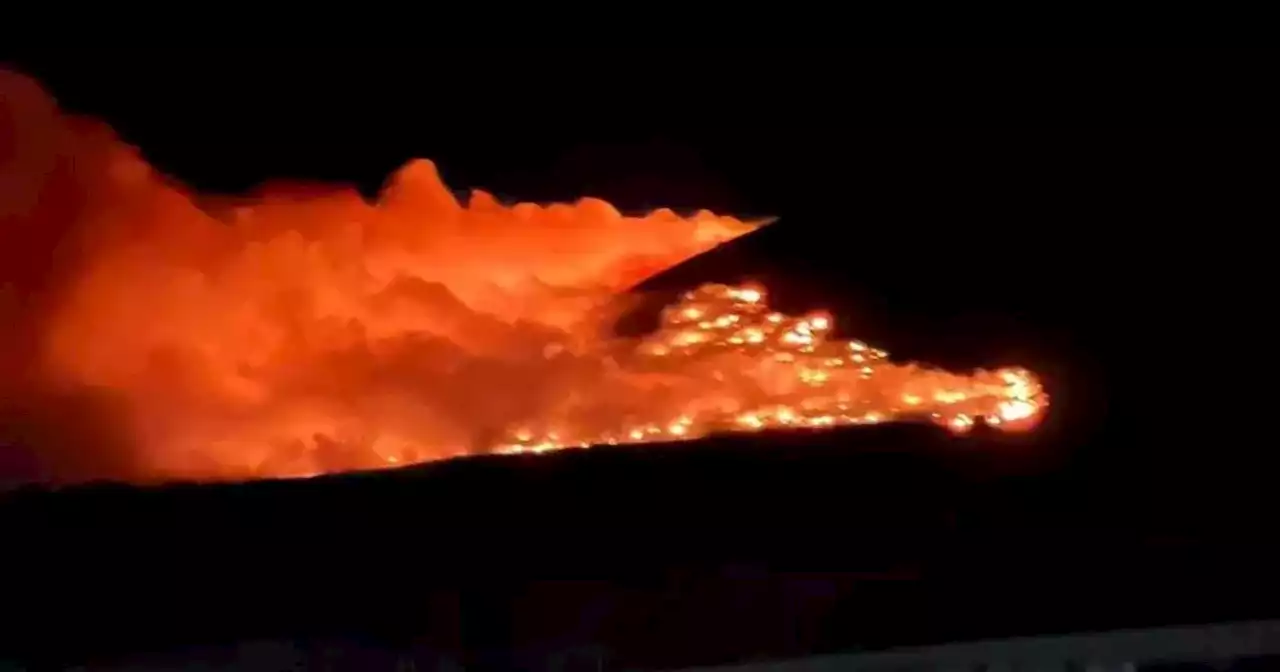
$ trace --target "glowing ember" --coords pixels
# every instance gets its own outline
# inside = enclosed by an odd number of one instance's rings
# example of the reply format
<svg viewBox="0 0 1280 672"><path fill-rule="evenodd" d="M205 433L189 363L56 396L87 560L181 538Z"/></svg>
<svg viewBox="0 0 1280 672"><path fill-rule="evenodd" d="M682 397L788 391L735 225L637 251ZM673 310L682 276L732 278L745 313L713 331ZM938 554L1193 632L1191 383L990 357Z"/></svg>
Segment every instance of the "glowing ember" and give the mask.
<svg viewBox="0 0 1280 672"><path fill-rule="evenodd" d="M635 412L636 426L593 431L591 414L558 418L564 429L537 434L526 426L513 434L511 442L497 449L506 453L538 452L580 445L631 443L693 439L713 433L788 428L815 428L876 423L913 418L929 420L958 433L969 432L979 419L1003 431L1032 428L1049 401L1031 372L1013 368L964 376L920 367L889 363L886 352L857 341L835 341L825 338L833 325L827 315L788 317L766 309L763 288L711 284L686 294L682 302L664 310L660 330L637 345L635 357L627 359L634 372L652 374L662 393ZM669 401L669 422L658 421L665 399Z"/></svg>
<svg viewBox="0 0 1280 672"><path fill-rule="evenodd" d="M980 420L1005 430L1034 426L1048 401L1029 372L1008 370L965 376L888 362L884 352L861 343L830 340L830 316L791 317L769 310L764 287L705 286L666 310L660 330L638 341L609 336L619 293L635 282L752 230L751 224L703 211L687 218L662 210L643 217L624 217L607 203L587 198L573 205L502 204L481 191L461 205L428 161L411 162L396 174L374 204L342 189L319 195L269 189L254 202L196 200L152 172L137 154L96 124L65 117L31 81L0 71L0 296L0 349L0 403L23 407L76 398L110 421L111 439L66 434L83 418L53 405L22 416L28 424L44 422L22 438L42 459L66 444L47 471L137 479L291 476L405 464L490 451L539 453L564 447L693 439L714 432L848 425L918 416L962 432ZM104 460L93 451L117 451L122 459Z"/></svg>

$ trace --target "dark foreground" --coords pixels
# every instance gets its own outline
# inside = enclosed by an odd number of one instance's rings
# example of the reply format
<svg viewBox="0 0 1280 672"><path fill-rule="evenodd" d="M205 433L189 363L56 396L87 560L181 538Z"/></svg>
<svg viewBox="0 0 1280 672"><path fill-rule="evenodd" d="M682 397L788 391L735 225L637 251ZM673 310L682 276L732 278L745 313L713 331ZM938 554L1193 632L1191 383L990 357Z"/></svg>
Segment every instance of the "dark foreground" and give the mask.
<svg viewBox="0 0 1280 672"><path fill-rule="evenodd" d="M295 639L304 646L433 651L475 669L527 669L579 650L612 667L669 667L972 639L1276 617L1280 590L1272 578L1280 548L1234 527L1218 529L1150 516L1140 497L1155 491L1086 476L1050 444L1052 424L1037 437L947 437L932 428L885 427L814 434L727 438L682 445L582 451L546 456L472 459L398 471L288 482L136 489L98 485L55 493L20 491L0 500L5 625L0 630L0 659L70 663L257 640Z"/></svg>

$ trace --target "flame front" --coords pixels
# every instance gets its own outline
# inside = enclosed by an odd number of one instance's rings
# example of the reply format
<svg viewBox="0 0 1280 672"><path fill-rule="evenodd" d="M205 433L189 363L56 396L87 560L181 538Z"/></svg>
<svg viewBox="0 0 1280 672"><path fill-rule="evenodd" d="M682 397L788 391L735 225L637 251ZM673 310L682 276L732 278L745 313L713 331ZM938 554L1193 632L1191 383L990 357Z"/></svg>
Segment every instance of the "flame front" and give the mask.
<svg viewBox="0 0 1280 672"><path fill-rule="evenodd" d="M977 421L1006 431L1030 429L1037 423L1049 401L1034 375L1021 368L1009 368L965 376L911 364L899 365L888 362L888 353L856 340L829 340L833 319L824 313L796 317L769 310L763 288L709 284L685 294L682 301L665 309L660 330L636 345L626 358L629 376L652 375L653 393L640 408L629 409L626 426L600 424L592 406L565 410L554 418L536 418L512 434L511 441L497 450L508 453L543 452L566 447L695 439L713 433L870 424L913 418L929 420L960 434L970 431Z"/></svg>
<svg viewBox="0 0 1280 672"><path fill-rule="evenodd" d="M963 432L978 420L1009 429L1032 426L1047 401L1032 375L1015 369L965 376L888 362L884 352L858 342L831 341L829 316L788 317L768 310L763 287L705 286L665 311L661 329L644 339L611 336L619 293L645 277L753 230L752 224L706 212L683 218L667 210L628 218L603 201L586 199L572 205L505 205L481 191L459 204L428 161L411 162L397 173L374 204L345 189L310 194L276 189L254 200L199 200L154 173L138 154L95 123L65 117L31 81L0 71L1 148L0 319L17 326L0 341L0 365L21 375L0 376L0 401L94 398L127 436L120 442L77 440L77 449L126 451L127 479L288 477L396 465L485 452L537 452L564 447L696 438L712 432L870 423L910 416L928 418ZM78 417L46 411L39 415L59 427L75 425ZM28 332L38 346L31 358L18 354ZM45 430L29 434L38 453Z"/></svg>

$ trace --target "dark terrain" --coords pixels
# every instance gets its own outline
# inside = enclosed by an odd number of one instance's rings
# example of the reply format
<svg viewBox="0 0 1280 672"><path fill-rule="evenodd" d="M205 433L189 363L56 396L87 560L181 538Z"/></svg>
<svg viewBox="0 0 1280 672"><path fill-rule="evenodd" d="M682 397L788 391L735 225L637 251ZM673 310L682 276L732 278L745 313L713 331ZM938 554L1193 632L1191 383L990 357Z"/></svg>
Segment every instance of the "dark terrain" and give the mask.
<svg viewBox="0 0 1280 672"><path fill-rule="evenodd" d="M352 640L400 651L423 647L461 660L480 661L482 651L510 650L534 657L597 647L613 665L674 667L687 664L1005 636L1272 617L1280 594L1269 577L1280 558L1274 547L1222 533L1150 528L1091 491L1088 477L1028 456L1047 444L1018 437L947 438L932 428L884 427L852 431L726 438L688 444L578 451L537 457L478 458L389 472L254 484L136 489L104 484L55 493L15 492L0 505L6 575L4 653L65 661L200 645L287 638L310 643Z"/></svg>

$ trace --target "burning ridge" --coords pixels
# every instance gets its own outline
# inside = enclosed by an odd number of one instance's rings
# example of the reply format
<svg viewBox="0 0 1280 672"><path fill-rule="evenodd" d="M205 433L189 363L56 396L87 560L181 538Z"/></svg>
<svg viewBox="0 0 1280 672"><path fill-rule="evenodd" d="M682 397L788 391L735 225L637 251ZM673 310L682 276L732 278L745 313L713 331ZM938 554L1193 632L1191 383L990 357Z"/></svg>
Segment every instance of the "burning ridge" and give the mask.
<svg viewBox="0 0 1280 672"><path fill-rule="evenodd" d="M461 204L428 160L413 161L396 172L373 203L344 188L315 193L266 189L254 199L200 198L153 171L138 153L99 123L63 114L40 86L20 75L0 70L0 321L13 326L0 336L0 468L16 479L238 479L303 475L404 464L486 452L538 452L567 447L695 438L715 432L857 424L920 416L962 432L978 421L1013 430L1033 426L1048 402L1033 375L1019 368L963 375L889 362L884 352L861 342L829 339L829 315L784 316L767 308L764 288L707 285L667 309L657 332L637 340L613 335L620 292L649 276L751 231L756 225L704 211L685 218L664 210L633 218L594 198L567 205L503 204L481 190Z"/></svg>

